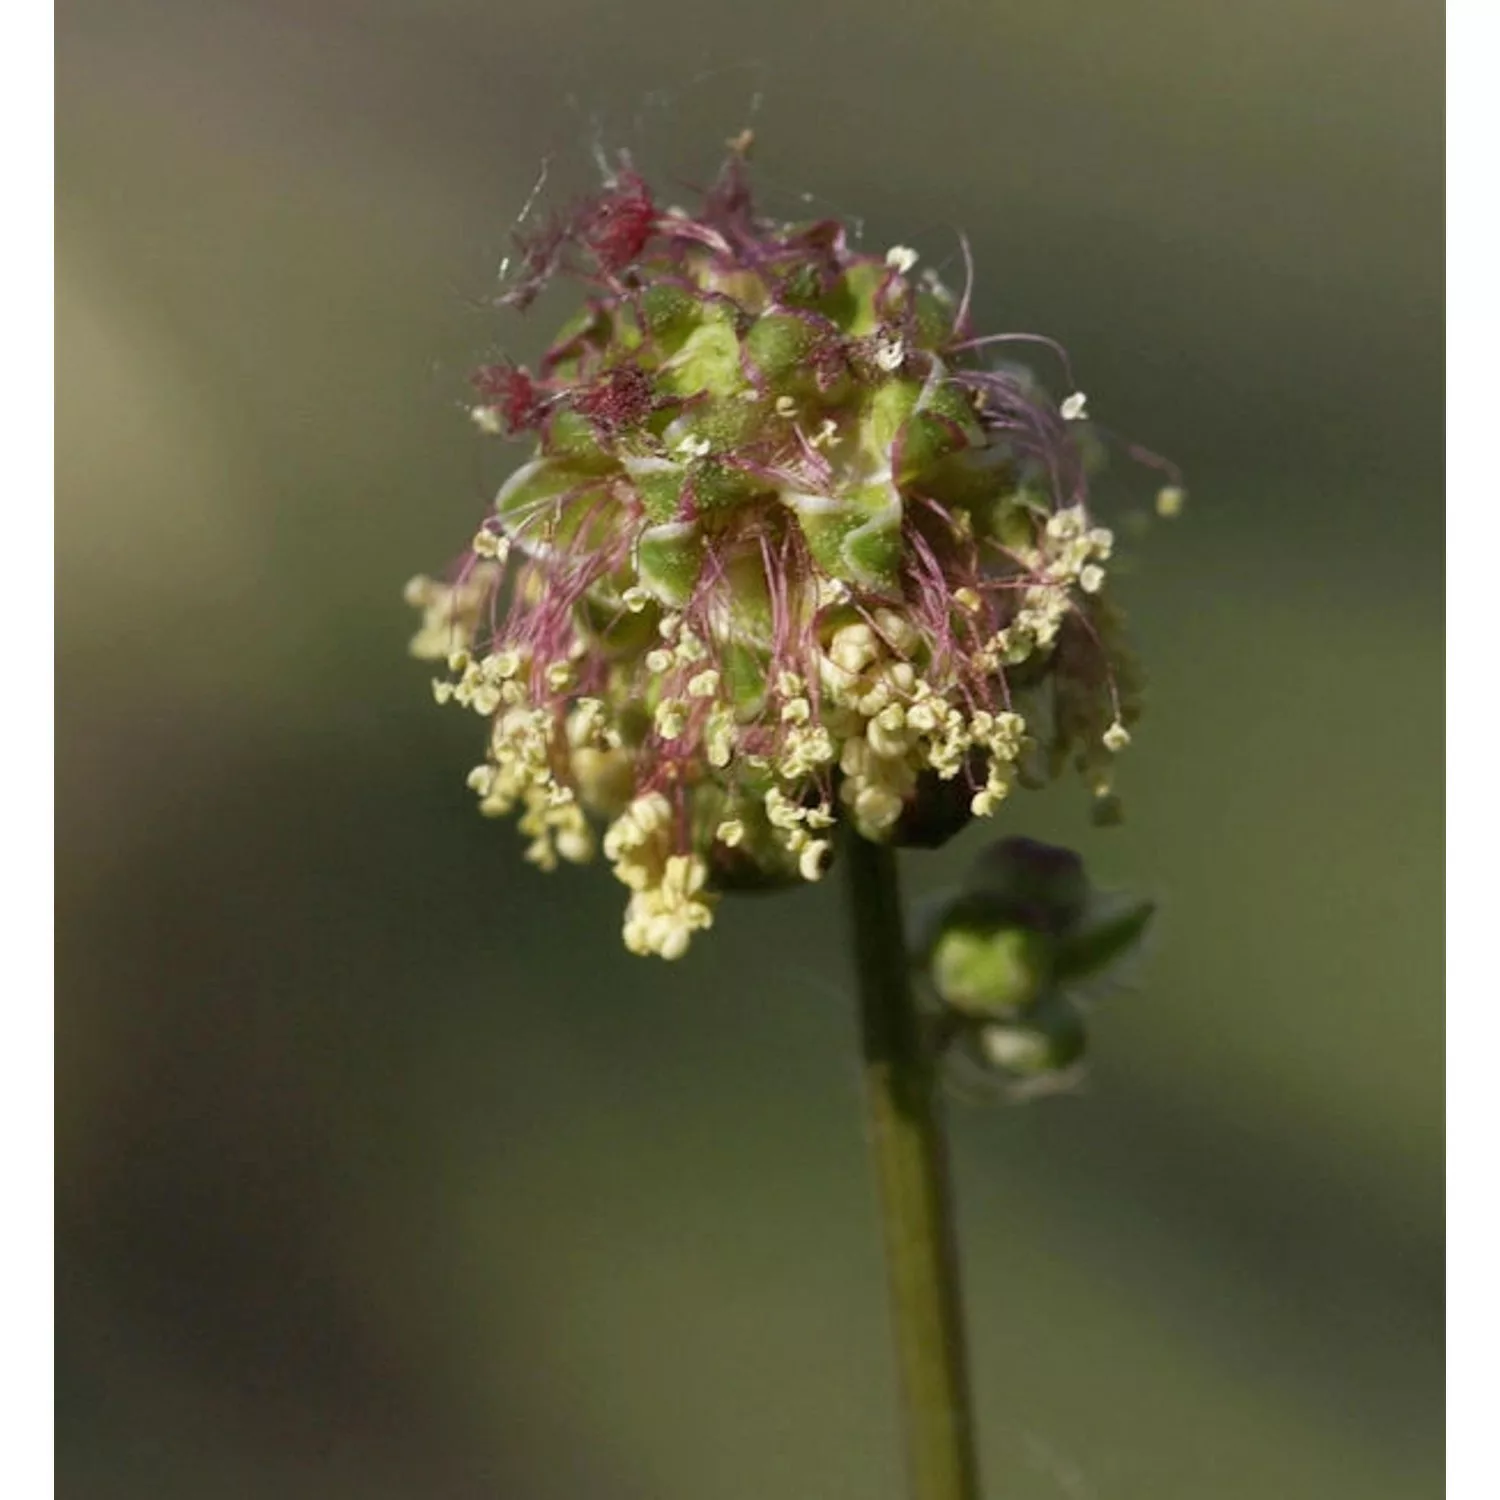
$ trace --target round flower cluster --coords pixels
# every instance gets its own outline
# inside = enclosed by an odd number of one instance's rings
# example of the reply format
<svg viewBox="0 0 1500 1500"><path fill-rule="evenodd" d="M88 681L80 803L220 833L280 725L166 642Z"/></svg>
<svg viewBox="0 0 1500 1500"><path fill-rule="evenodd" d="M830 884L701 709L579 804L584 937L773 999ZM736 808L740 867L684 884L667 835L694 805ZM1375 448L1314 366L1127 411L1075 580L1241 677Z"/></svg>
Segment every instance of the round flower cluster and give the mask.
<svg viewBox="0 0 1500 1500"><path fill-rule="evenodd" d="M584 305L533 370L502 362L478 371L473 419L484 432L533 442L448 582L413 579L407 599L425 612L412 652L447 664L434 692L489 721L488 756L469 778L486 815L518 813L531 860L546 870L602 851L630 892L623 935L632 952L680 957L724 890L821 878L841 819L866 839L935 843L970 817L992 815L1015 784L1041 784L1073 761L1102 799L1138 708L1105 585L1113 538L1089 513L1086 476L1092 445L1080 393L1056 403L1025 370L995 366L989 351L1019 336L975 337L968 306L904 248L864 254L837 221L781 225L757 216L736 154L694 212L658 205L643 181L623 167L599 194L530 236L505 302L523 308L554 275L583 283Z"/></svg>

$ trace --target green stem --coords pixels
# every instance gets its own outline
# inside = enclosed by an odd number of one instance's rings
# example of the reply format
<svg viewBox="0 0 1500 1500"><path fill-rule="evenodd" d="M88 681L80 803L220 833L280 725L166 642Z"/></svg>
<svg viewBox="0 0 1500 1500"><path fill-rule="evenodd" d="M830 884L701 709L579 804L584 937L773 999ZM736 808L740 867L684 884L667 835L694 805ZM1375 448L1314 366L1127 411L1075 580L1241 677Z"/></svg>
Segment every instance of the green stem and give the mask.
<svg viewBox="0 0 1500 1500"><path fill-rule="evenodd" d="M913 1500L977 1500L979 1489L945 1145L934 1075L911 985L894 851L849 833L843 839L842 862L847 872L859 997L869 1140L877 1176L899 1376L905 1446Z"/></svg>

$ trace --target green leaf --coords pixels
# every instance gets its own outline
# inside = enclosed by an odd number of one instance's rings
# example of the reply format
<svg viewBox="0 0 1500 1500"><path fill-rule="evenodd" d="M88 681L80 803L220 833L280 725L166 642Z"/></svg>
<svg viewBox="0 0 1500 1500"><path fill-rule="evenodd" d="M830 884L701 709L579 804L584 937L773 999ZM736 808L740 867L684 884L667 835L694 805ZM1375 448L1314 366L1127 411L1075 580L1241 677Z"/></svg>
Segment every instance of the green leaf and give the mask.
<svg viewBox="0 0 1500 1500"><path fill-rule="evenodd" d="M1059 980L1077 980L1093 977L1106 972L1139 947L1155 913L1156 903L1146 898L1100 896L1092 899L1080 919L1059 941L1055 959L1055 971Z"/></svg>

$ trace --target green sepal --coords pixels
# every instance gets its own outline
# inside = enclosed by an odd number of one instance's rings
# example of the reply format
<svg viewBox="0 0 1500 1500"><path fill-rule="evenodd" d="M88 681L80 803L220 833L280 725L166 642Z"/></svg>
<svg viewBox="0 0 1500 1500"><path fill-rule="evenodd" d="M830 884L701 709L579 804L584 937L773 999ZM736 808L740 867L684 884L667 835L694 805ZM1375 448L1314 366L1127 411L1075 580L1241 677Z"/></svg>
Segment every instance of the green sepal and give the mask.
<svg viewBox="0 0 1500 1500"><path fill-rule="evenodd" d="M846 504L828 497L792 493L784 496L785 503L793 510L813 558L824 571L835 576L842 576L844 569L842 550L843 540L859 519Z"/></svg>
<svg viewBox="0 0 1500 1500"><path fill-rule="evenodd" d="M538 458L516 470L499 490L494 509L507 535L525 551L537 555L557 547L565 547L579 540L585 521L590 529L584 541L590 546L604 545L612 528L618 525L618 505L607 500L608 472L595 465L551 458Z"/></svg>
<svg viewBox="0 0 1500 1500"><path fill-rule="evenodd" d="M927 476L942 459L965 450L970 446L970 440L959 425L950 419L934 412L917 410L904 423L897 437L893 451L895 479L903 488Z"/></svg>
<svg viewBox="0 0 1500 1500"><path fill-rule="evenodd" d="M776 288L776 299L785 306L812 310L821 308L827 299L824 268L814 261L806 260L797 263L786 273Z"/></svg>
<svg viewBox="0 0 1500 1500"><path fill-rule="evenodd" d="M599 469L607 468L613 461L601 446L594 428L586 418L577 412L564 407L553 412L547 421L543 434L541 447L547 456L592 465Z"/></svg>
<svg viewBox="0 0 1500 1500"><path fill-rule="evenodd" d="M681 608L689 599L701 573L705 545L697 522L672 521L646 528L639 537L636 548L636 567L640 585L669 608Z"/></svg>
<svg viewBox="0 0 1500 1500"><path fill-rule="evenodd" d="M732 452L742 447L755 436L767 418L759 401L742 399L743 392L729 399L721 398L695 402L677 416L664 431L663 441L668 448L674 449L686 439L695 439L708 443L713 452Z"/></svg>
<svg viewBox="0 0 1500 1500"><path fill-rule="evenodd" d="M905 424L918 406L923 390L920 381L904 378L895 378L884 382L871 393L867 403L861 428L862 442L867 451L881 463L886 463Z"/></svg>
<svg viewBox="0 0 1500 1500"><path fill-rule="evenodd" d="M862 337L874 333L882 322L876 306L876 295L887 274L887 268L882 261L869 260L857 262L846 270L830 293L813 305L832 320L847 337Z"/></svg>
<svg viewBox="0 0 1500 1500"><path fill-rule="evenodd" d="M1082 916L1057 945L1055 971L1059 981L1087 979L1106 972L1138 948L1155 914L1156 903L1148 898L1095 896L1088 904Z"/></svg>
<svg viewBox="0 0 1500 1500"><path fill-rule="evenodd" d="M985 445L985 433L977 418L972 398L961 386L948 378L942 362L936 359L911 412L900 427L892 446L898 484L906 485L914 481L925 477L944 459Z"/></svg>
<svg viewBox="0 0 1500 1500"><path fill-rule="evenodd" d="M657 383L666 394L687 397L706 391L715 396L728 397L744 385L739 359L739 342L734 329L727 321L704 322L690 333L676 354L660 370Z"/></svg>
<svg viewBox="0 0 1500 1500"><path fill-rule="evenodd" d="M736 716L743 723L760 714L766 701L768 653L746 642L731 640L720 647L719 657L721 680Z"/></svg>
<svg viewBox="0 0 1500 1500"><path fill-rule="evenodd" d="M827 334L812 318L785 312L770 312L757 319L745 334L743 349L746 360L773 391L782 395L806 388L812 379L808 363L811 355Z"/></svg>
<svg viewBox="0 0 1500 1500"><path fill-rule="evenodd" d="M668 459L626 457L621 460L633 489L649 521L659 524L673 519L678 513L685 472L682 466Z"/></svg>
<svg viewBox="0 0 1500 1500"><path fill-rule="evenodd" d="M720 300L720 305L726 308L733 306L738 310L755 309L764 306L770 294L764 278L757 271L744 267L733 267L716 260L706 263L701 272L703 284L707 291Z"/></svg>
<svg viewBox="0 0 1500 1500"><path fill-rule="evenodd" d="M657 282L647 286L641 293L638 304L638 315L645 333L665 358L676 354L704 316L702 300L686 288L675 284Z"/></svg>
<svg viewBox="0 0 1500 1500"><path fill-rule="evenodd" d="M796 515L815 562L831 576L874 590L893 592L899 585L903 545L901 531L903 511L899 494L888 483L875 482L855 488L838 498L799 493L784 494L783 499Z"/></svg>
<svg viewBox="0 0 1500 1500"><path fill-rule="evenodd" d="M589 302L562 325L554 339L546 363L547 373L569 379L576 375L580 356L588 346L599 348L606 347L610 340L611 320L604 308L595 302Z"/></svg>
<svg viewBox="0 0 1500 1500"><path fill-rule="evenodd" d="M774 612L763 560L757 545L741 545L723 559L725 586L720 594L719 613L709 622L715 639L724 643L737 643L767 654L772 644L774 631Z"/></svg>
<svg viewBox="0 0 1500 1500"><path fill-rule="evenodd" d="M978 418L973 398L965 388L947 376L941 362L935 360L932 374L924 386L917 409L946 419L959 427L968 443L976 446L984 441L984 430Z"/></svg>
<svg viewBox="0 0 1500 1500"><path fill-rule="evenodd" d="M900 566L903 554L902 511L899 500L887 500L869 520L849 533L843 547L848 579L867 588L884 592L895 592L900 586Z"/></svg>
<svg viewBox="0 0 1500 1500"><path fill-rule="evenodd" d="M954 335L954 310L950 301L922 287L915 293L914 319L918 344L923 348L936 349L946 346Z"/></svg>
<svg viewBox="0 0 1500 1500"><path fill-rule="evenodd" d="M731 509L768 490L766 482L758 476L714 458L705 458L689 465L687 483L698 511L706 515Z"/></svg>

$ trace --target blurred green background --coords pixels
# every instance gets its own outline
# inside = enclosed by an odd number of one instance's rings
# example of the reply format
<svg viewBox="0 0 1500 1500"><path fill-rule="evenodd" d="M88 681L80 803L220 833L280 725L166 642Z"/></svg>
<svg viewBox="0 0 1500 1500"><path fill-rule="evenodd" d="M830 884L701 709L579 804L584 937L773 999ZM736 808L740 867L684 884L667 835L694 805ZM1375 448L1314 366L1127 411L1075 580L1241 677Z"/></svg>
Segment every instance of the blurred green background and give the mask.
<svg viewBox="0 0 1500 1500"><path fill-rule="evenodd" d="M1098 416L1184 464L1190 511L1143 539L1126 589L1153 696L1124 773L1127 825L1095 833L1075 786L1013 804L1008 828L1077 844L1103 880L1159 893L1164 913L1136 986L1100 1012L1089 1092L1027 1108L957 1109L952 1130L989 1494L1009 1500L1414 1500L1441 1487L1442 8L1390 0L1066 0L1048 5L765 0L761 5L445 0L66 0L58 19L58 1481L64 1496L898 1500L902 1486L837 892L734 906L681 966L627 959L616 939L621 893L602 868L538 877L510 828L482 823L462 782L480 743L470 721L433 709L399 588L461 546L510 458L462 420L466 369L501 347L526 358L550 329L486 307L510 225L548 155L558 197L591 180L590 145L624 146L661 182L702 182L729 134L753 123L767 208L860 214L871 244L909 243L948 268L962 226L978 261L977 322L1063 338ZM940 854L906 858L914 893L951 880L985 836L974 831ZM1112 475L1116 517L1150 492Z"/></svg>

